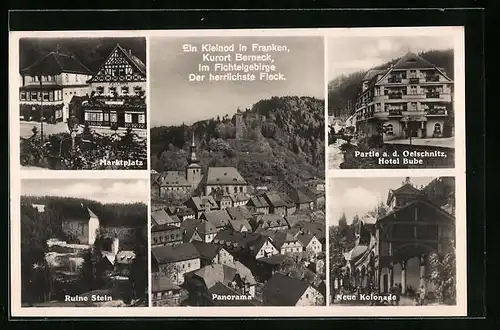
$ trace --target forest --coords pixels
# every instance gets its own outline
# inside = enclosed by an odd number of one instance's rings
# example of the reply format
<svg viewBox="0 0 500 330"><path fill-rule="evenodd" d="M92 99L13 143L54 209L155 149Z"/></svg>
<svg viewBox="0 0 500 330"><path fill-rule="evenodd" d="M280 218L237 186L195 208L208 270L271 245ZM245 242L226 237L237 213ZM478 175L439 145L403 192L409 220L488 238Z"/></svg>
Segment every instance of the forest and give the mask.
<svg viewBox="0 0 500 330"><path fill-rule="evenodd" d="M129 249L135 251L136 257L131 267L129 279L121 286L120 296L126 303L134 299L143 303L147 301L147 238L146 234L147 220L147 206L141 203L133 204L102 204L93 200L47 196L45 197L34 197L22 196L20 209L21 229L21 297L23 305L32 305L57 300L61 301L64 294L80 294L96 290L101 290L110 285L105 276L102 253L105 242L103 235L99 235L94 245L84 252L83 261L78 278L70 281L49 266L44 256L48 251L47 239L54 238L70 241L72 240L62 231L61 224L65 215L69 214L74 215L81 211L80 202L92 209L101 219L101 225L113 226L123 223L131 227L127 234L122 245L120 241L120 249ZM38 212L32 203L45 205L45 212Z"/></svg>
<svg viewBox="0 0 500 330"><path fill-rule="evenodd" d="M347 75L343 75L336 78L329 82L328 89L328 115L342 118L346 118L354 112L354 105L361 86L361 82L368 70L363 70ZM452 49L447 50L433 50L419 53L418 55L439 67L443 68L447 75L452 79L454 78L454 53ZM396 58L388 62L372 68L370 69L381 70L386 69L397 62L400 58ZM351 109L348 108L348 103L351 103Z"/></svg>
<svg viewBox="0 0 500 330"><path fill-rule="evenodd" d="M262 183L262 177L283 176L291 180L298 181L316 177L324 177L324 101L311 97L285 96L257 101L252 107L241 112L241 131L236 139L236 115L230 115L199 121L191 125L152 127L151 132L151 154L152 168L159 172L167 170L183 170L187 163L190 143L194 132L197 149L197 154L205 171L208 166L235 166L251 184Z"/></svg>
<svg viewBox="0 0 500 330"><path fill-rule="evenodd" d="M21 69L28 67L36 61L51 52L57 50L64 54L73 55L93 73L97 71L114 48L118 43L125 49L130 49L133 55L138 57L144 63L146 63L146 38L42 38L24 38L20 40L20 52L19 57Z"/></svg>

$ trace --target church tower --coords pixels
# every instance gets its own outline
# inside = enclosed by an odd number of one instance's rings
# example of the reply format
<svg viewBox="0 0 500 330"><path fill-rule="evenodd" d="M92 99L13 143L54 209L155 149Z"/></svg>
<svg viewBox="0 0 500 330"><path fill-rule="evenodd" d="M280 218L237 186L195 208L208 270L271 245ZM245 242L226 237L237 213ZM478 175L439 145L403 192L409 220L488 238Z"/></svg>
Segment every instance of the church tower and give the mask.
<svg viewBox="0 0 500 330"><path fill-rule="evenodd" d="M186 168L186 179L188 183L195 187L200 183L201 179L201 166L197 157L196 152L196 147L194 137L194 132L193 132L191 145L190 148L190 152L188 158L188 164Z"/></svg>

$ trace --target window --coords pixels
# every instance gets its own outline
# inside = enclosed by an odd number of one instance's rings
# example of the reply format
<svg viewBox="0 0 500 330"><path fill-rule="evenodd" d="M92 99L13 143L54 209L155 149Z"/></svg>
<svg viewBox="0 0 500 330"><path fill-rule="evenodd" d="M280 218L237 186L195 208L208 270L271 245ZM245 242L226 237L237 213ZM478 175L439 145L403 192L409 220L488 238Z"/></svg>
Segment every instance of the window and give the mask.
<svg viewBox="0 0 500 330"><path fill-rule="evenodd" d="M54 101L54 93L56 92L49 92L49 101Z"/></svg>
<svg viewBox="0 0 500 330"><path fill-rule="evenodd" d="M104 118L104 121L109 121L109 113L105 113L103 114Z"/></svg>
<svg viewBox="0 0 500 330"><path fill-rule="evenodd" d="M128 95L129 91L129 87L128 86L124 86L123 88L122 86L122 94L127 95Z"/></svg>
<svg viewBox="0 0 500 330"><path fill-rule="evenodd" d="M132 115L130 114L125 114L125 122L127 123L131 123L132 121Z"/></svg>
<svg viewBox="0 0 500 330"><path fill-rule="evenodd" d="M238 188L236 187L233 188L235 194L236 193L238 192Z"/></svg>
<svg viewBox="0 0 500 330"><path fill-rule="evenodd" d="M413 85L411 86L410 87L410 94L417 94L417 86Z"/></svg>
<svg viewBox="0 0 500 330"><path fill-rule="evenodd" d="M192 266L191 265L188 261L187 267L188 265L188 268Z"/></svg>
<svg viewBox="0 0 500 330"><path fill-rule="evenodd" d="M98 86L96 89L97 94L102 95L104 92L104 87L102 86Z"/></svg>
<svg viewBox="0 0 500 330"><path fill-rule="evenodd" d="M31 95L31 100L38 100L38 93L36 92L32 92Z"/></svg>
<svg viewBox="0 0 500 330"><path fill-rule="evenodd" d="M243 187L240 187L240 192L243 192Z"/></svg>
<svg viewBox="0 0 500 330"><path fill-rule="evenodd" d="M109 121L113 122L117 122L117 116L116 112L113 112L109 115L111 116L110 118L111 120Z"/></svg>
<svg viewBox="0 0 500 330"><path fill-rule="evenodd" d="M441 125L440 123L436 123L434 126L434 132L437 133L441 133Z"/></svg>
<svg viewBox="0 0 500 330"><path fill-rule="evenodd" d="M393 129L393 125L391 124L389 124L385 126L385 131L386 135L394 135Z"/></svg>
<svg viewBox="0 0 500 330"><path fill-rule="evenodd" d="M110 94L113 95L116 93L116 87L110 87L109 90Z"/></svg>
<svg viewBox="0 0 500 330"><path fill-rule="evenodd" d="M65 74L65 81L68 82L69 82L69 74Z"/></svg>
<svg viewBox="0 0 500 330"><path fill-rule="evenodd" d="M25 92L21 92L20 95L20 100L26 100L26 93Z"/></svg>
<svg viewBox="0 0 500 330"><path fill-rule="evenodd" d="M185 264L182 264L182 269L185 269Z"/></svg>
<svg viewBox="0 0 500 330"><path fill-rule="evenodd" d="M139 114L138 119L138 123L144 124L145 122L145 115L141 114ZM197 172L196 170L195 172Z"/></svg>
<svg viewBox="0 0 500 330"><path fill-rule="evenodd" d="M43 94L43 100L45 101L49 101L49 93L45 92Z"/></svg>

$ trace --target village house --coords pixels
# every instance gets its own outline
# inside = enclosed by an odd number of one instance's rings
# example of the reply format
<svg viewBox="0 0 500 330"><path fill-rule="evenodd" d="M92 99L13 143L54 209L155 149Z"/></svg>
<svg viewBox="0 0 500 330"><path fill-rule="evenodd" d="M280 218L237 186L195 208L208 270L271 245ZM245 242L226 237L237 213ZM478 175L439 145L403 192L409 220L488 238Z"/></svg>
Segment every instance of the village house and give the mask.
<svg viewBox="0 0 500 330"><path fill-rule="evenodd" d="M232 220L247 220L252 218L252 213L248 210L246 206L240 206L236 207L230 207L226 209L227 212Z"/></svg>
<svg viewBox="0 0 500 330"><path fill-rule="evenodd" d="M361 87L361 91L356 100L356 131L363 136L371 136L379 134L380 129L383 125L383 140L414 138L437 138L444 137L445 121L452 108L453 81L444 71L417 54L407 53L388 69L382 70L369 70L363 79Z"/></svg>
<svg viewBox="0 0 500 330"><path fill-rule="evenodd" d="M212 242L218 231L218 229L211 223L205 219L189 219L184 221L180 228L183 230L184 241L186 241L186 237L189 237L191 242L196 236L202 241L208 243Z"/></svg>
<svg viewBox="0 0 500 330"><path fill-rule="evenodd" d="M90 126L126 128L137 129L146 129L146 99L145 95L146 91L146 65L136 56L132 54L131 50L126 50L118 44L113 50L96 73L86 82L90 84L91 95L88 99L83 101L79 107L76 117L82 122Z"/></svg>
<svg viewBox="0 0 500 330"><path fill-rule="evenodd" d="M215 264L228 264L233 263L234 259L232 255L225 249L221 246L216 244L207 243L194 241L193 244L197 250L200 256L201 262L201 267L204 267L208 265Z"/></svg>
<svg viewBox="0 0 500 330"><path fill-rule="evenodd" d="M179 306L183 298L182 289L172 281L169 277L165 276L157 276L153 275L151 280L152 306Z"/></svg>
<svg viewBox="0 0 500 330"><path fill-rule="evenodd" d="M263 288L263 304L266 306L317 306L324 305L324 298L319 291L302 280L295 279L277 272L266 283Z"/></svg>
<svg viewBox="0 0 500 330"><path fill-rule="evenodd" d="M325 222L305 221L298 221L291 229L292 233L296 234L300 232L309 233L315 236L322 245L322 249L324 252L326 241L325 226Z"/></svg>
<svg viewBox="0 0 500 330"><path fill-rule="evenodd" d="M314 254L312 255L317 255L322 252L322 245L320 241L310 232L305 233L302 231L300 231L295 234L295 238L300 241L302 245L304 248L304 252L310 252Z"/></svg>
<svg viewBox="0 0 500 330"><path fill-rule="evenodd" d="M185 206L191 209L195 212L195 217L196 219L200 218L203 213L213 211L219 210L219 206L213 196L203 196L199 197L194 195L185 202Z"/></svg>
<svg viewBox="0 0 500 330"><path fill-rule="evenodd" d="M233 206L233 201L230 194L226 191L222 189L218 189L216 190L211 192L210 197L213 197L214 199L217 203L220 210L224 210L229 207Z"/></svg>
<svg viewBox="0 0 500 330"><path fill-rule="evenodd" d="M182 222L176 215L169 215L165 209L161 208L151 212L151 223L152 227L160 225L166 225L170 226L181 227L180 226Z"/></svg>
<svg viewBox="0 0 500 330"><path fill-rule="evenodd" d="M72 237L70 238L76 239L77 243L91 245L95 242L100 225L99 217L87 207L82 204L81 205L63 210L62 231Z"/></svg>
<svg viewBox="0 0 500 330"><path fill-rule="evenodd" d="M314 199L310 197L306 194L297 186L290 182L286 180L282 180L273 184L270 189L277 192L281 193L289 197L292 202L296 205L296 210L309 209L313 209L314 205ZM301 187L304 188L308 187Z"/></svg>
<svg viewBox="0 0 500 330"><path fill-rule="evenodd" d="M290 198L290 197L283 193L273 192L267 192L262 194L263 197L266 201L270 207L269 213L276 214L284 216L289 215L294 213L296 209L296 206Z"/></svg>
<svg viewBox="0 0 500 330"><path fill-rule="evenodd" d="M43 117L45 121L54 122L64 122L70 117L69 108L69 104L73 96L84 96L89 94L89 87L87 80L91 78L91 71L77 59L74 55L64 54L56 49L20 71L21 77L21 86L19 90L20 116L22 120L33 120L40 121L41 107L43 110Z"/></svg>
<svg viewBox="0 0 500 330"><path fill-rule="evenodd" d="M229 226L229 222L231 219L227 211L225 210L219 210L215 211L203 212L200 218L201 220L205 220L212 224L217 230L220 230L228 227Z"/></svg>
<svg viewBox="0 0 500 330"><path fill-rule="evenodd" d="M236 232L229 229L218 232L212 243L223 245L222 246L228 251L234 255L235 254L241 257L249 257L254 260L256 259L265 257L279 253L267 236L263 236L255 233L247 232Z"/></svg>
<svg viewBox="0 0 500 330"><path fill-rule="evenodd" d="M165 171L158 175L152 185L157 188L159 196L165 196L168 192L186 193L190 191L192 187L188 182L185 177L185 173L181 171Z"/></svg>
<svg viewBox="0 0 500 330"><path fill-rule="evenodd" d="M181 244L183 243L182 229L179 227L166 224L156 225L151 228L151 246L162 246L160 245L171 246Z"/></svg>
<svg viewBox="0 0 500 330"><path fill-rule="evenodd" d="M286 231L282 232L283 231L279 231L274 233L271 237L271 241L281 254L286 255L284 254L291 255L301 253L304 249L304 248L300 240L299 240L290 233Z"/></svg>
<svg viewBox="0 0 500 330"><path fill-rule="evenodd" d="M202 306L209 306L214 304L210 289L218 283L220 283L243 295L255 296L255 288L256 282L251 272L245 266L238 262L231 265L215 264L204 267L186 274L186 287L189 293L189 301L195 305ZM239 301L235 301L236 306Z"/></svg>
<svg viewBox="0 0 500 330"><path fill-rule="evenodd" d="M270 212L270 206L263 194L258 194L256 195L251 197L247 203L246 206L249 211L253 214L269 214Z"/></svg>
<svg viewBox="0 0 500 330"><path fill-rule="evenodd" d="M151 248L152 258L152 270L159 275L168 277L172 280L174 284L179 285L183 284L184 280L184 274L191 271L199 269L201 266L201 260L198 251L192 243L185 243L175 246L165 246L153 247Z"/></svg>
<svg viewBox="0 0 500 330"><path fill-rule="evenodd" d="M245 206L248 202L249 200L249 196L245 193L238 193L230 196L231 197L232 205L230 206L235 207Z"/></svg>
<svg viewBox="0 0 500 330"><path fill-rule="evenodd" d="M289 224L286 219L282 216L278 214L265 214L263 215L258 215L252 218L251 224L255 227L255 232L264 231L284 231L290 228Z"/></svg>
<svg viewBox="0 0 500 330"><path fill-rule="evenodd" d="M195 213L192 209L185 206L169 206L165 208L165 210L169 216L177 216L181 221L182 222L188 219L195 219Z"/></svg>

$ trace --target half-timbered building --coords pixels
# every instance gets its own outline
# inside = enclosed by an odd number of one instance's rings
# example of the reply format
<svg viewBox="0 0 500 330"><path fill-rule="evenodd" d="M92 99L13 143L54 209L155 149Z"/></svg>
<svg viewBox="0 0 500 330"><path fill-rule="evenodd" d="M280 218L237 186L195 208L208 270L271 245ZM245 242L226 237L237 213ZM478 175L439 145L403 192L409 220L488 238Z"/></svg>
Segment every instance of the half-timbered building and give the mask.
<svg viewBox="0 0 500 330"><path fill-rule="evenodd" d="M137 56L133 55L131 51L123 48L118 43L97 72L88 81L91 93L89 99L82 102L79 112L80 121L90 126L118 128L146 129L146 66Z"/></svg>

